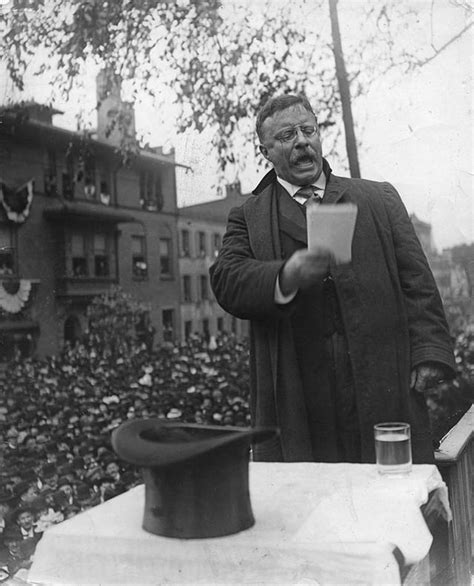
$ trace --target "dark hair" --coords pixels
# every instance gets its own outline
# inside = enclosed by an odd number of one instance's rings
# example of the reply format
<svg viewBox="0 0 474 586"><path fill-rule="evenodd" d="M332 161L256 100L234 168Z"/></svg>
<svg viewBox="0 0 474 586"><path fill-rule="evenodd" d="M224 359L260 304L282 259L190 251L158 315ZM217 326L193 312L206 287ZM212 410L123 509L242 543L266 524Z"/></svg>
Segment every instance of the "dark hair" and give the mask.
<svg viewBox="0 0 474 586"><path fill-rule="evenodd" d="M279 112L296 105L302 105L305 109L316 117L316 115L308 99L302 94L297 95L287 94L283 94L269 99L261 108L257 113L256 122L256 130L259 140L263 140L261 134L263 122L268 118L272 116L277 112Z"/></svg>
<svg viewBox="0 0 474 586"><path fill-rule="evenodd" d="M34 516L34 510L32 506L22 505L13 511L11 517L14 522L17 523L20 516L22 514L26 512Z"/></svg>

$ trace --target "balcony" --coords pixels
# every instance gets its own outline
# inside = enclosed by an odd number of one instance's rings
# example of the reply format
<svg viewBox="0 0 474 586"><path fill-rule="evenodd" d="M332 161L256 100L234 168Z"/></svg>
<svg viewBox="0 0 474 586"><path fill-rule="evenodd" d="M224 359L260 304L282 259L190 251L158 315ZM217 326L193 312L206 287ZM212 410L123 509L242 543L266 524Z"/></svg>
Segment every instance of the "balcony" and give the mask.
<svg viewBox="0 0 474 586"><path fill-rule="evenodd" d="M106 293L112 285L117 283L117 279L114 277L62 277L57 280L56 293L56 297L64 297L73 298L77 300L87 300L93 297Z"/></svg>
<svg viewBox="0 0 474 586"><path fill-rule="evenodd" d="M95 221L103 223L115 224L127 222L136 222L135 217L119 208L106 206L99 203L95 203L83 201L78 202L62 201L54 201L54 206L44 210L43 215L50 220L60 222L65 222L73 220L88 222Z"/></svg>

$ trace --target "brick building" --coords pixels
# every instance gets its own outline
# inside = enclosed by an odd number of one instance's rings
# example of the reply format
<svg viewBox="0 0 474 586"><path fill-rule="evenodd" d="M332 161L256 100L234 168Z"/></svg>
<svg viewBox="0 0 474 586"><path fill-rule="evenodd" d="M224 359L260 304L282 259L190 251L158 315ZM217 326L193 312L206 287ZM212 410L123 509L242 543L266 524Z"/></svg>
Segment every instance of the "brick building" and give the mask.
<svg viewBox="0 0 474 586"><path fill-rule="evenodd" d="M192 333L200 333L208 337L222 331L235 333L238 338L248 335L248 323L226 313L218 304L212 292L209 281L209 268L218 252L225 232L229 211L234 207L241 205L249 195L242 195L239 182L226 187L226 197L195 205L180 207L178 220L179 242L179 268L181 283L181 336L183 340Z"/></svg>
<svg viewBox="0 0 474 586"><path fill-rule="evenodd" d="M100 101L97 132L89 137L52 125L55 110L32 103L19 107L3 108L0 115L0 265L0 360L8 359L17 349L26 354L48 355L58 351L65 339L75 339L86 326L85 309L91 298L106 291L116 283L136 299L149 304L151 322L156 330L156 342L175 335L180 327L176 216L177 205L174 155L165 155L158 149L138 152L126 166L117 148L125 129L132 137L134 132L133 109L120 101L120 90L116 86ZM110 120L119 108L123 127L110 129Z"/></svg>

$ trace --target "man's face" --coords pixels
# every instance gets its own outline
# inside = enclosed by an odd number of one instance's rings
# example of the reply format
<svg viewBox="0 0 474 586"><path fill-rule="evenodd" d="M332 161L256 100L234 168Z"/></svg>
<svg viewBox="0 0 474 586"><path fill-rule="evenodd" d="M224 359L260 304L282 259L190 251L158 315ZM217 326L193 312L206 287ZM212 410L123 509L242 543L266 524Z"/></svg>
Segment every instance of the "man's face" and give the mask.
<svg viewBox="0 0 474 586"><path fill-rule="evenodd" d="M16 556L20 553L21 549L20 546L21 542L18 540L9 539L4 541L6 547L11 555Z"/></svg>
<svg viewBox="0 0 474 586"><path fill-rule="evenodd" d="M317 122L313 114L308 111L299 103L284 110L277 112L272 116L264 120L261 131L262 137L262 143L260 149L265 158L272 163L278 176L294 185L306 185L315 181L320 176L322 169L322 150ZM285 141L281 140L286 130L290 130L298 126L298 132L292 140ZM305 136L301 129L303 127L316 127L316 132L311 136Z"/></svg>
<svg viewBox="0 0 474 586"><path fill-rule="evenodd" d="M10 512L10 508L7 504L1 503L0 506L0 519L4 519L8 514Z"/></svg>
<svg viewBox="0 0 474 586"><path fill-rule="evenodd" d="M116 462L110 462L106 467L105 471L107 475L114 477L119 473L119 468Z"/></svg>
<svg viewBox="0 0 474 586"><path fill-rule="evenodd" d="M59 478L57 474L55 474L45 479L45 484L46 482L47 486L54 490L56 490L58 484L58 480Z"/></svg>
<svg viewBox="0 0 474 586"><path fill-rule="evenodd" d="M30 486L26 492L21 496L21 500L29 503L33 501L36 497L37 495L37 491L35 487L34 486Z"/></svg>
<svg viewBox="0 0 474 586"><path fill-rule="evenodd" d="M103 496L105 492L113 490L113 484L110 482L103 482L100 486L100 491Z"/></svg>
<svg viewBox="0 0 474 586"><path fill-rule="evenodd" d="M73 491L71 486L67 484L64 484L59 487L59 490L64 493L67 497L71 497L73 495Z"/></svg>
<svg viewBox="0 0 474 586"><path fill-rule="evenodd" d="M34 519L32 514L28 511L23 511L18 517L17 522L20 527L26 530L30 530L32 528Z"/></svg>

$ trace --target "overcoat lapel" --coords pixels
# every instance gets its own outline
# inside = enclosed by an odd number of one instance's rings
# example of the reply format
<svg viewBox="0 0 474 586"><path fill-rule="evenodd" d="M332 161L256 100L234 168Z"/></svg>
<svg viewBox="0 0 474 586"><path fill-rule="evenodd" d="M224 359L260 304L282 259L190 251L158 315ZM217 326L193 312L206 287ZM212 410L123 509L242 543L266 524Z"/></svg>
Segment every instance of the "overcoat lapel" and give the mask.
<svg viewBox="0 0 474 586"><path fill-rule="evenodd" d="M348 189L350 185L342 178L338 177L331 174L327 183L322 204L322 205L329 204L334 204L338 202L343 196Z"/></svg>
<svg viewBox="0 0 474 586"><path fill-rule="evenodd" d="M280 249L280 244L278 224L278 213L274 191L274 186L270 185L256 197L252 198L244 208L245 212L245 217L247 224L250 244L256 259L266 261L281 258L278 252Z"/></svg>

